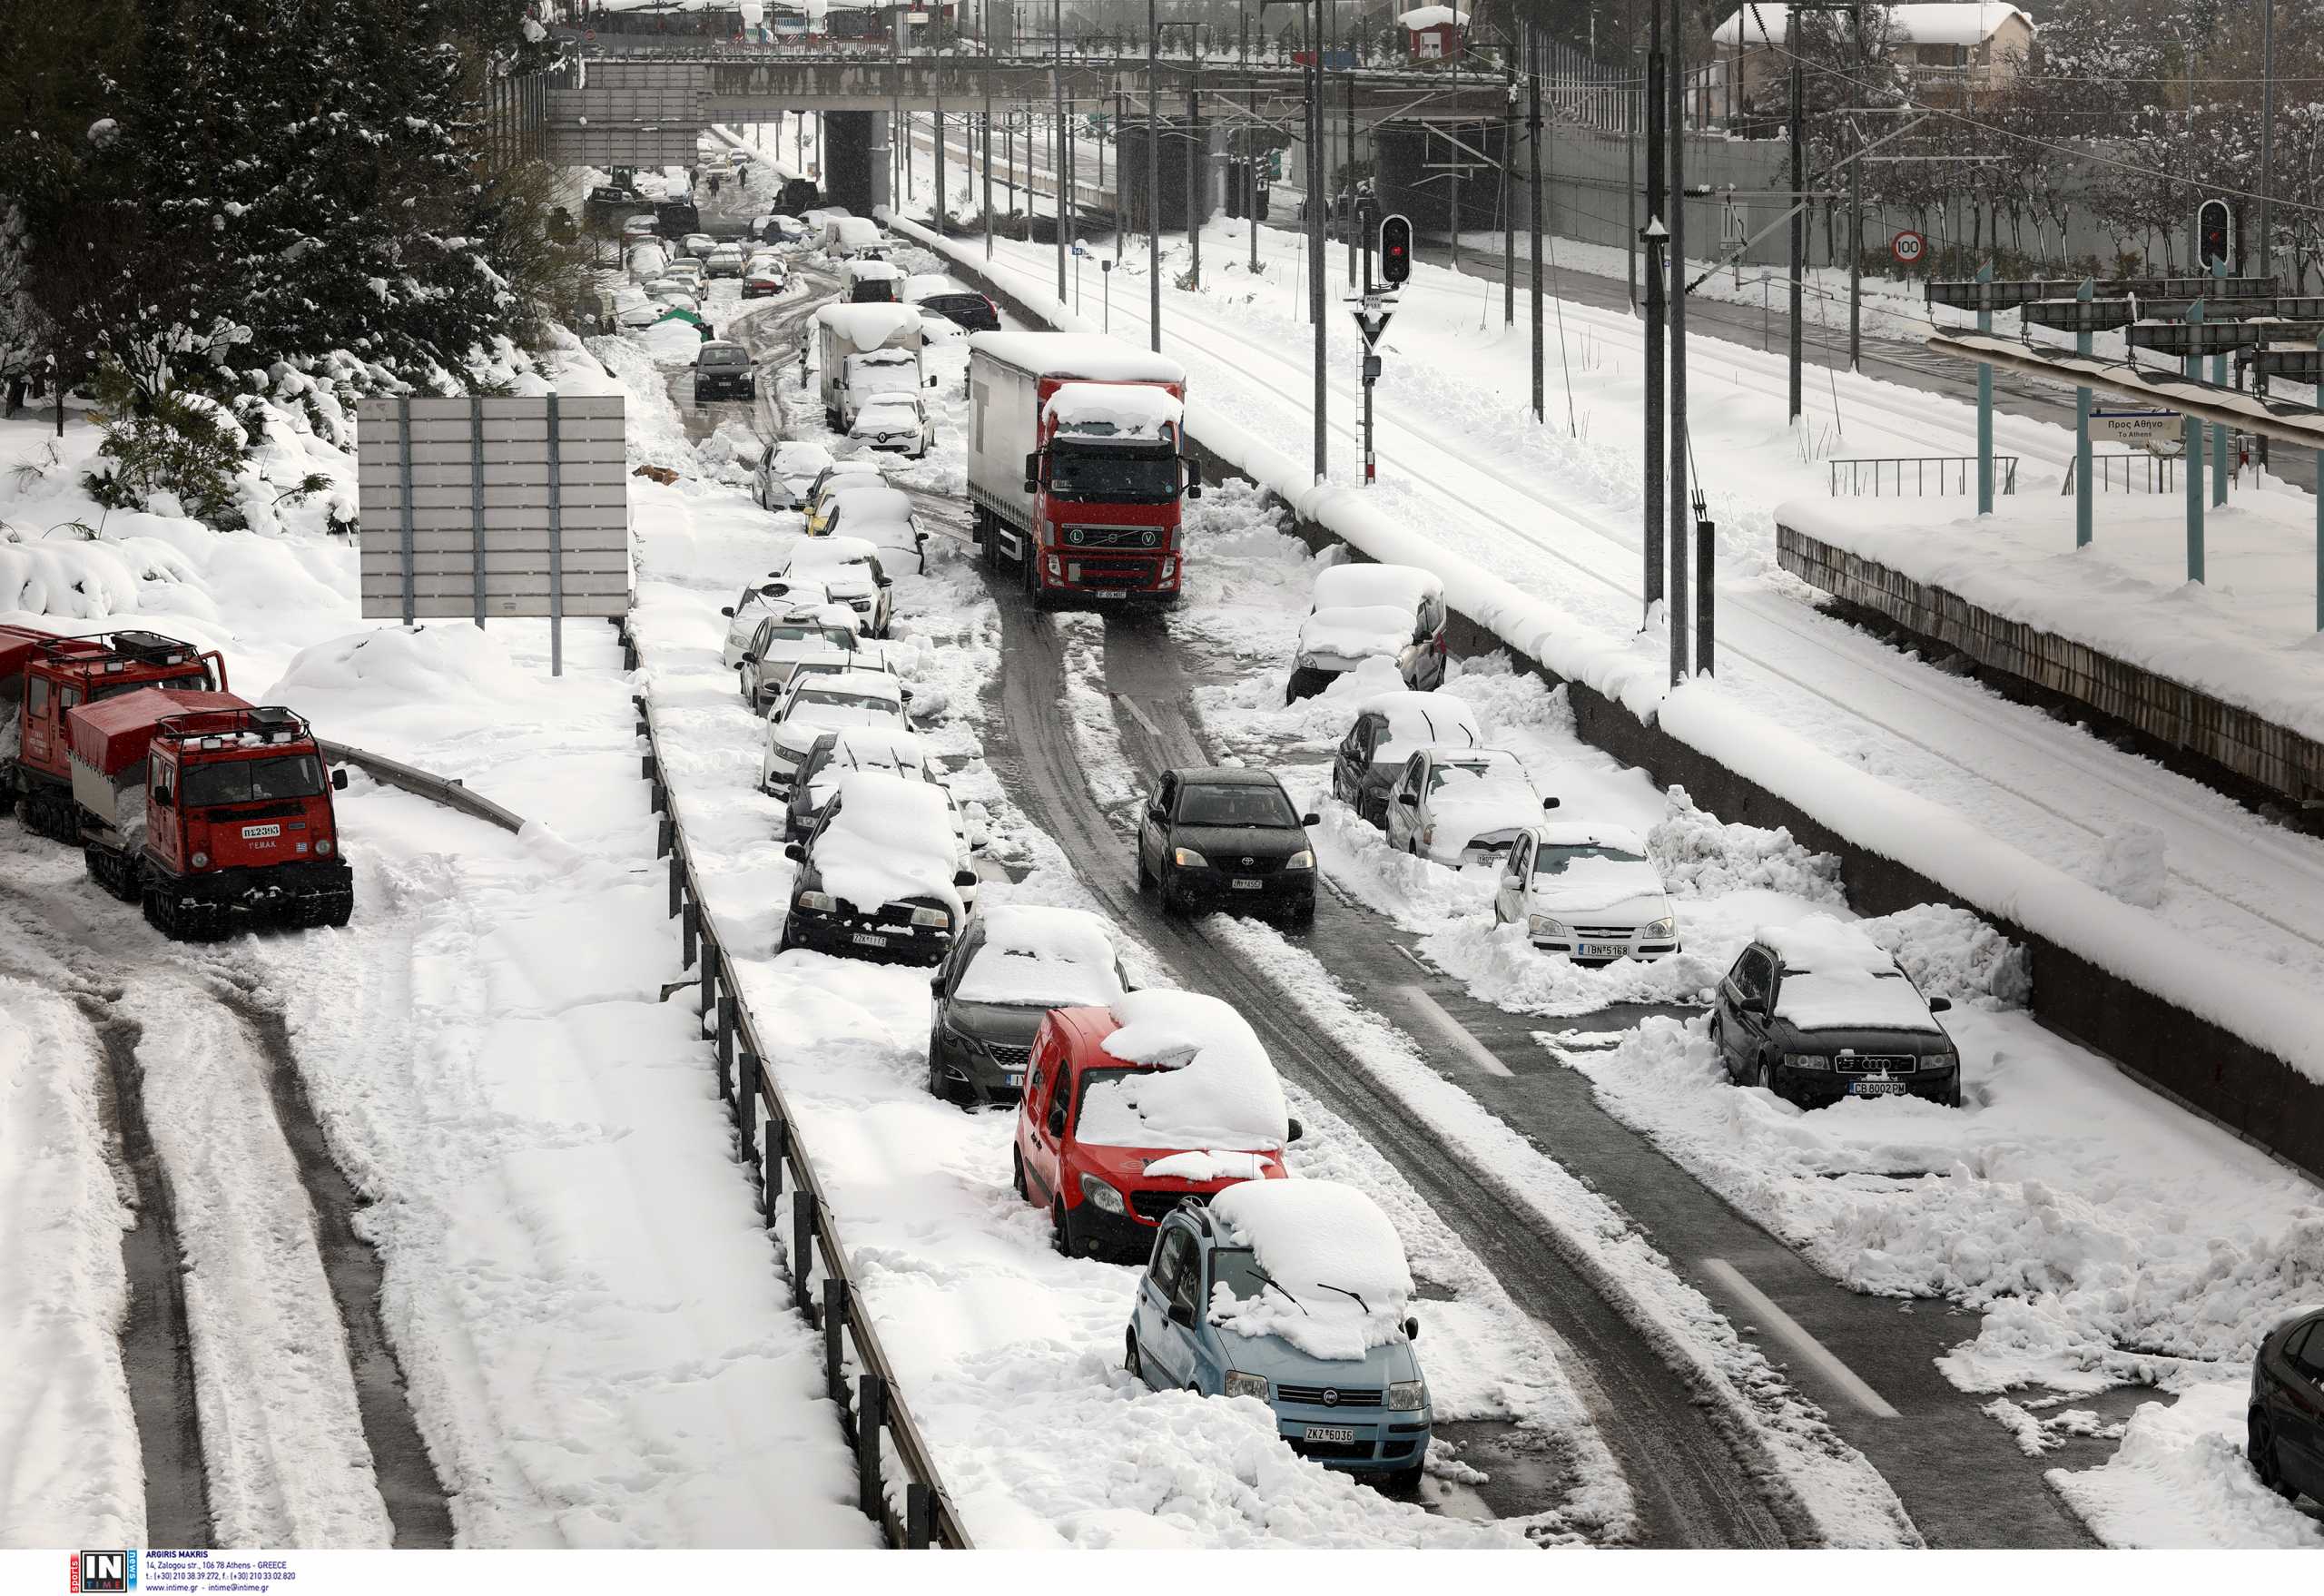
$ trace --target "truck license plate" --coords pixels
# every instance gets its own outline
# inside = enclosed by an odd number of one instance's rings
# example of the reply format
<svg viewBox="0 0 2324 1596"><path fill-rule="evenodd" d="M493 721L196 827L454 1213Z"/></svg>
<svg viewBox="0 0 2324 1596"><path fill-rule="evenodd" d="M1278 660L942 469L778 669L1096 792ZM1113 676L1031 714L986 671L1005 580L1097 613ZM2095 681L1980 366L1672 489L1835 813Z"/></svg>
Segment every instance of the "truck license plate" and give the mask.
<svg viewBox="0 0 2324 1596"><path fill-rule="evenodd" d="M856 944L878 948L882 948L888 945L889 939L883 934L857 932L852 934L852 941Z"/></svg>
<svg viewBox="0 0 2324 1596"><path fill-rule="evenodd" d="M1592 958L1620 959L1627 955L1630 950L1626 943L1584 942L1578 945L1577 957Z"/></svg>
<svg viewBox="0 0 2324 1596"><path fill-rule="evenodd" d="M1355 1439L1353 1427L1308 1424L1305 1428L1304 1439L1310 1442L1350 1443Z"/></svg>
<svg viewBox="0 0 2324 1596"><path fill-rule="evenodd" d="M1126 590L1098 588L1086 589L1088 597L1099 599L1119 599L1126 596Z"/></svg>
<svg viewBox="0 0 2324 1596"><path fill-rule="evenodd" d="M1862 1097L1898 1095L1906 1091L1906 1082L1885 1079L1869 1079L1849 1082L1847 1088L1848 1094Z"/></svg>
<svg viewBox="0 0 2324 1596"><path fill-rule="evenodd" d="M1233 878L1231 883L1233 890L1257 890L1262 888L1264 884L1263 880L1256 878Z"/></svg>
<svg viewBox="0 0 2324 1596"><path fill-rule="evenodd" d="M251 839L279 837L282 830L278 823L267 824L248 825L241 828L241 835L247 840Z"/></svg>

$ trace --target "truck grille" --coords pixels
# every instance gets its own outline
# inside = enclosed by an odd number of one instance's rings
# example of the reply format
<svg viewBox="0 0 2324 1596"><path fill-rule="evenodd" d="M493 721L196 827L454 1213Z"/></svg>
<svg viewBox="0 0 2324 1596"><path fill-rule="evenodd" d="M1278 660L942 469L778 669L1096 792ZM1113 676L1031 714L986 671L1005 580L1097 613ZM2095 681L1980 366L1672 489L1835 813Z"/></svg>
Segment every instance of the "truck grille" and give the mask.
<svg viewBox="0 0 2324 1596"><path fill-rule="evenodd" d="M1199 1204L1207 1202L1206 1194L1144 1189L1129 1193L1131 1207L1139 1217L1157 1224L1182 1203L1190 1199Z"/></svg>
<svg viewBox="0 0 2324 1596"><path fill-rule="evenodd" d="M1330 1405L1344 1408L1379 1408L1384 1401L1384 1392L1380 1388L1330 1387L1289 1384L1276 1385L1277 1399L1282 1402L1305 1405L1324 1406ZM1336 1401L1327 1404L1324 1395L1326 1388L1336 1392Z"/></svg>
<svg viewBox="0 0 2324 1596"><path fill-rule="evenodd" d="M1917 1059L1913 1055L1892 1056L1857 1055L1851 1057L1841 1057L1835 1059L1836 1069L1841 1072L1855 1074L1908 1074L1916 1071Z"/></svg>
<svg viewBox="0 0 2324 1596"><path fill-rule="evenodd" d="M1117 559L1078 559L1074 564L1072 579L1087 586L1150 586L1156 579L1157 564L1150 559L1127 560Z"/></svg>
<svg viewBox="0 0 2324 1596"><path fill-rule="evenodd" d="M1078 548L1158 549L1166 535L1162 529L1156 527L1070 527L1067 528L1068 547Z"/></svg>

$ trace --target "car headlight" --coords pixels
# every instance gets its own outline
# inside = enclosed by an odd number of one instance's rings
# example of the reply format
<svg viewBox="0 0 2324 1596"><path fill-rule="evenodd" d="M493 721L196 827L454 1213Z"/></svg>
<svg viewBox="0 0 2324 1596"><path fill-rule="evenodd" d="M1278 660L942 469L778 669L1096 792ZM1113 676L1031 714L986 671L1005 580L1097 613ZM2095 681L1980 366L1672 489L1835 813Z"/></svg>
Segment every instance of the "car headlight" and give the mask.
<svg viewBox="0 0 2324 1596"><path fill-rule="evenodd" d="M1173 856L1174 863L1180 867L1207 867L1207 860L1198 851L1183 847L1174 848Z"/></svg>
<svg viewBox="0 0 2324 1596"><path fill-rule="evenodd" d="M1433 847L1435 825L1432 823L1423 827L1421 836L1422 845L1425 848Z"/></svg>
<svg viewBox="0 0 2324 1596"><path fill-rule="evenodd" d="M949 911L939 908L919 907L912 910L910 921L914 927L944 929L950 926L950 917Z"/></svg>
<svg viewBox="0 0 2324 1596"><path fill-rule="evenodd" d="M1313 869L1315 865L1315 856L1312 850L1304 849L1292 855L1285 862L1285 869L1294 871Z"/></svg>
<svg viewBox="0 0 2324 1596"><path fill-rule="evenodd" d="M1548 916L1535 914L1528 916L1529 934L1555 939L1570 939L1571 934L1568 927L1562 922Z"/></svg>
<svg viewBox="0 0 2324 1596"><path fill-rule="evenodd" d="M1786 1061L1794 1068L1815 1070L1830 1070L1834 1065L1831 1056L1812 1054L1791 1055Z"/></svg>
<svg viewBox="0 0 2324 1596"><path fill-rule="evenodd" d="M837 905L835 898L832 894L812 891L798 892L794 899L794 908L823 912L836 911Z"/></svg>
<svg viewBox="0 0 2324 1596"><path fill-rule="evenodd" d="M1225 1376L1224 1394L1227 1397L1248 1396L1265 1402L1269 1399L1269 1386L1267 1379L1263 1375L1229 1371Z"/></svg>
<svg viewBox="0 0 2324 1596"><path fill-rule="evenodd" d="M1109 1184L1088 1173L1079 1176L1080 1190L1085 1200L1108 1212L1119 1216L1127 1215L1127 1206L1120 1193Z"/></svg>
<svg viewBox="0 0 2324 1596"><path fill-rule="evenodd" d="M1675 917L1666 916L1651 922L1643 929L1643 936L1649 940L1666 940L1675 936Z"/></svg>
<svg viewBox="0 0 2324 1596"><path fill-rule="evenodd" d="M1924 1070L1943 1070L1957 1068L1959 1060L1957 1051L1949 1049L1942 1052L1919 1055L1919 1068Z"/></svg>
<svg viewBox="0 0 2324 1596"><path fill-rule="evenodd" d="M1387 1406L1393 1412L1417 1412L1426 1407L1426 1393L1424 1382L1416 1380L1393 1382L1388 1387Z"/></svg>

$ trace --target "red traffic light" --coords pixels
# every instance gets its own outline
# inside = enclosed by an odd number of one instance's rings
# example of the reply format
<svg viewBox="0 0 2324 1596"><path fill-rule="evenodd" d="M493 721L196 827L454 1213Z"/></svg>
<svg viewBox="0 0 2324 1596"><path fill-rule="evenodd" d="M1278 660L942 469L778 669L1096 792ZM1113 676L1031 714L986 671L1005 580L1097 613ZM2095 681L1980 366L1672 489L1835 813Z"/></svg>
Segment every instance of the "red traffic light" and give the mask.
<svg viewBox="0 0 2324 1596"><path fill-rule="evenodd" d="M1379 249L1382 265L1382 280L1385 284L1393 285L1404 283L1410 277L1413 229L1408 218L1401 214L1393 214L1382 219L1379 230Z"/></svg>

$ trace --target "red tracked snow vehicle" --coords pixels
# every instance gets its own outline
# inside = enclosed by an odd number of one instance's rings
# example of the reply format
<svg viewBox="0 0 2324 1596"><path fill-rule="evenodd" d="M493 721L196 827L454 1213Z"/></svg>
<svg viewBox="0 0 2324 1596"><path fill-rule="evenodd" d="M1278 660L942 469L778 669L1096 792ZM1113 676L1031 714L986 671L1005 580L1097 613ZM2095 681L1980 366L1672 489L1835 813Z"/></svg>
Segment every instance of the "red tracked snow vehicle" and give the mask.
<svg viewBox="0 0 2324 1596"><path fill-rule="evenodd" d="M72 785L89 873L118 899L142 901L148 921L176 941L212 941L230 933L237 921L340 927L352 914L352 872L340 852L331 793L346 787L345 773L330 771L306 722L287 707L254 707L230 694L151 687L79 707L69 715Z"/></svg>
<svg viewBox="0 0 2324 1596"><path fill-rule="evenodd" d="M68 758L67 717L78 707L152 687L222 693L228 683L222 655L154 633L133 630L104 635L66 636L22 626L0 626L0 810L20 803L25 823L33 831L65 842L81 841L81 824Z"/></svg>

